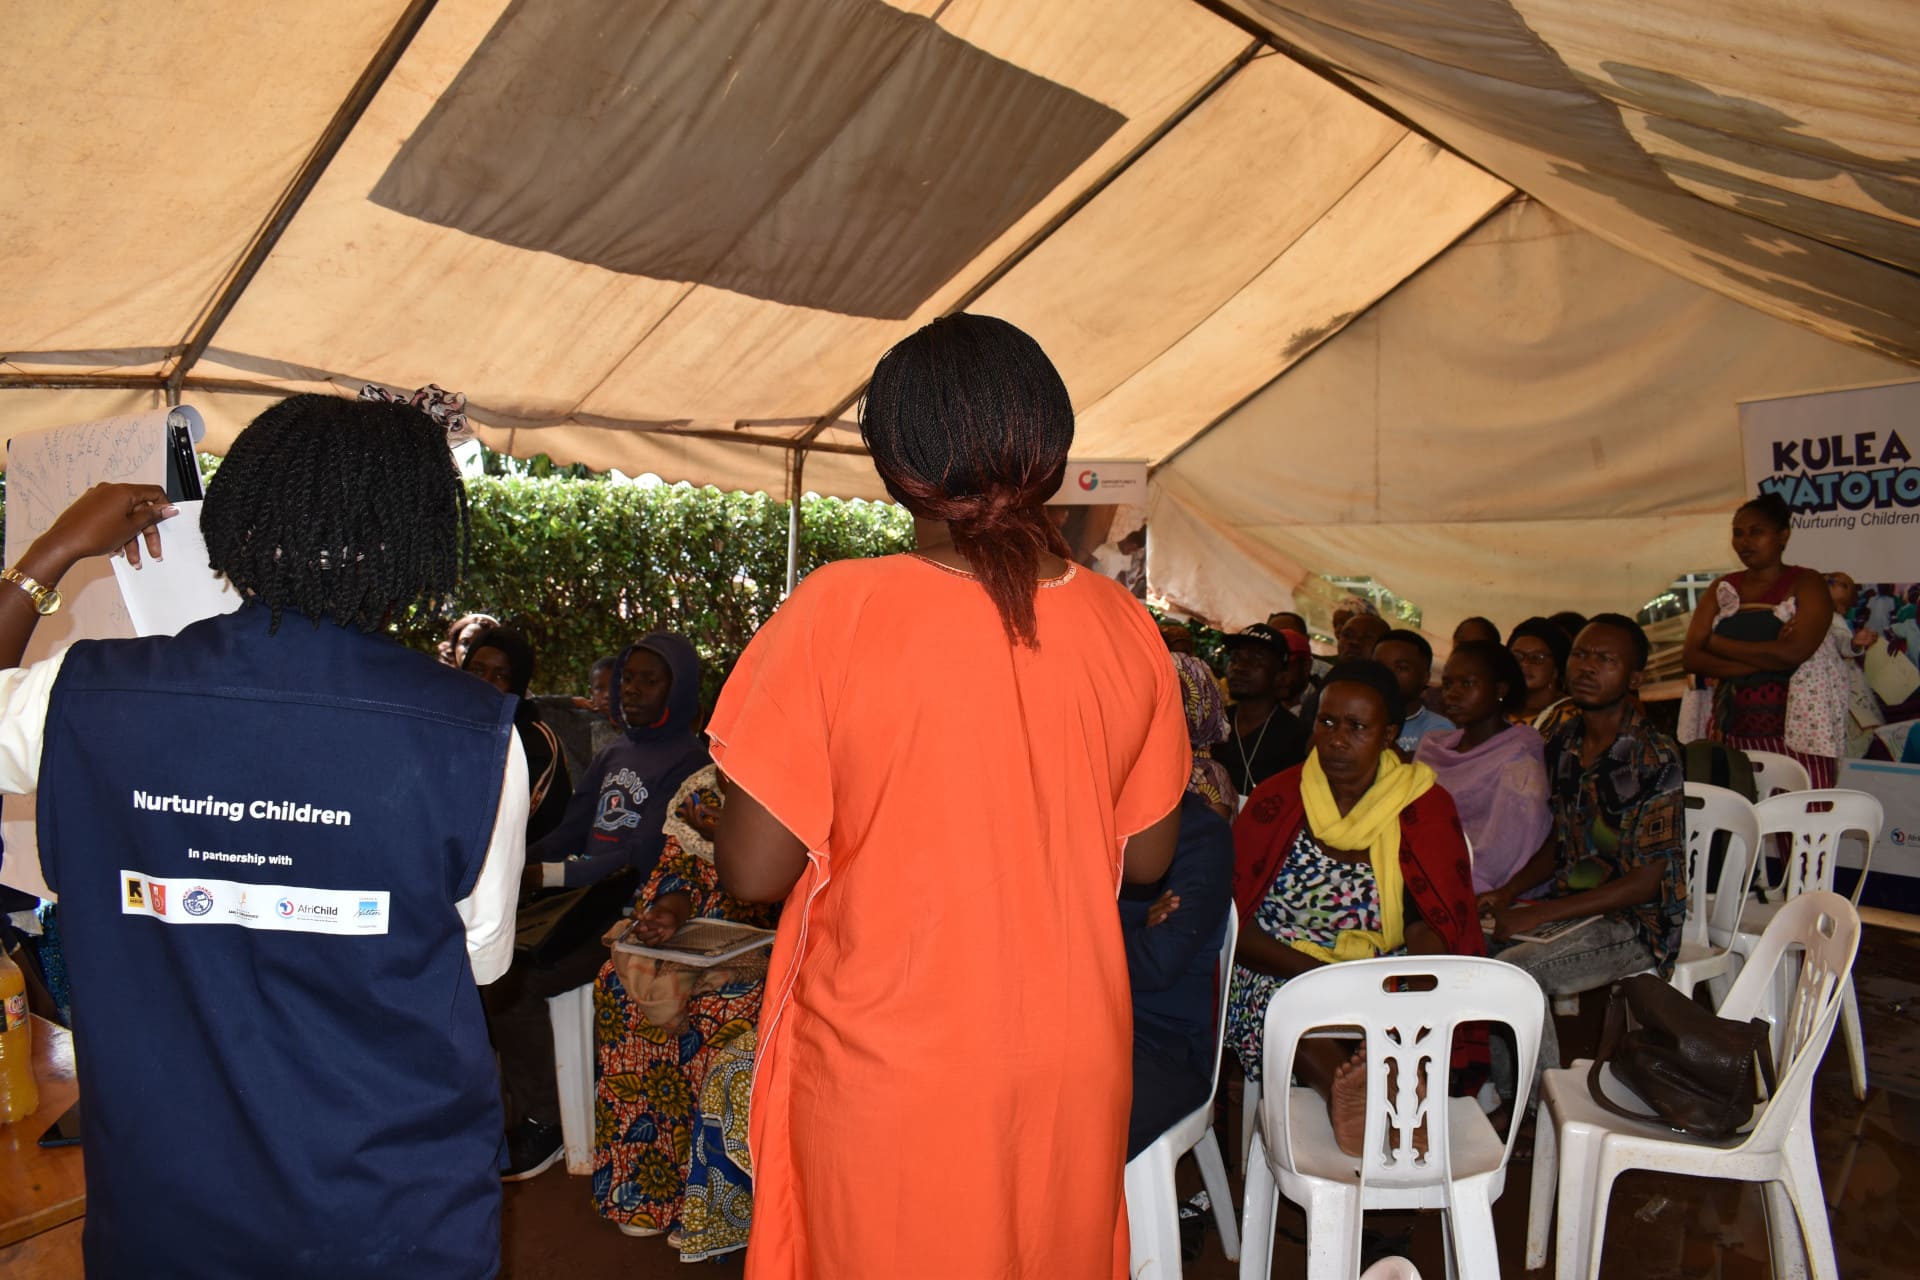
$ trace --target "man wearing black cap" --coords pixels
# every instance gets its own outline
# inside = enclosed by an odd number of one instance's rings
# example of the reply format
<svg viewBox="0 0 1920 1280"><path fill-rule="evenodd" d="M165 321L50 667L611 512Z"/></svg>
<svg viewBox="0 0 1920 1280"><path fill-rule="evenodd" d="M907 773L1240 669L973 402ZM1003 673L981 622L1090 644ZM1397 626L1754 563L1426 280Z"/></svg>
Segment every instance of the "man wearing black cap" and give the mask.
<svg viewBox="0 0 1920 1280"><path fill-rule="evenodd" d="M1304 637L1259 623L1227 639L1227 676L1229 737L1212 749L1213 757L1226 765L1242 798L1262 781L1304 762L1310 746L1309 733L1301 721L1284 707L1296 692L1307 664L1295 660L1294 647L1305 649Z"/></svg>

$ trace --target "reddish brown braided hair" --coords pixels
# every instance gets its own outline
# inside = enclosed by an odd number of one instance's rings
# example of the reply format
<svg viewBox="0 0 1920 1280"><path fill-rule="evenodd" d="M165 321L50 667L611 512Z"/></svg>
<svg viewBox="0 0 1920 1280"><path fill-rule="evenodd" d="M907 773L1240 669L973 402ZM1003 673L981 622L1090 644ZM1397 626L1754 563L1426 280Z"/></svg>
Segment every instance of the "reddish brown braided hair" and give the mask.
<svg viewBox="0 0 1920 1280"><path fill-rule="evenodd" d="M863 437L889 493L916 516L947 523L954 542L997 607L1011 641L1038 648L1035 599L1040 558L1048 552L1067 558L1070 549L1042 509L1061 484L1073 435L1072 400L1054 366L1032 337L1002 319L963 313L938 319L897 344L877 363L859 420Z"/></svg>

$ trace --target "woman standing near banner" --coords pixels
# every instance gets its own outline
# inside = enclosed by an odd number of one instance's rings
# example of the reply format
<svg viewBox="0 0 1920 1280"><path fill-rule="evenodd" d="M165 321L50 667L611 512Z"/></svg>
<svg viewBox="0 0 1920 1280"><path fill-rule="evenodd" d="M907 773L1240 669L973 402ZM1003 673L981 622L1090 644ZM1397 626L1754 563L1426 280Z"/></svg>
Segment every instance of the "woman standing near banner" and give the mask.
<svg viewBox="0 0 1920 1280"><path fill-rule="evenodd" d="M1842 729L1791 704L1790 689L1795 672L1825 645L1833 611L1832 598L1821 573L1783 563L1792 532L1790 507L1776 494L1766 493L1741 505L1732 521L1732 548L1745 568L1720 578L1698 604L1682 651L1685 670L1716 681L1711 739L1742 750L1761 750L1788 755L1804 764L1816 789L1834 786Z"/></svg>

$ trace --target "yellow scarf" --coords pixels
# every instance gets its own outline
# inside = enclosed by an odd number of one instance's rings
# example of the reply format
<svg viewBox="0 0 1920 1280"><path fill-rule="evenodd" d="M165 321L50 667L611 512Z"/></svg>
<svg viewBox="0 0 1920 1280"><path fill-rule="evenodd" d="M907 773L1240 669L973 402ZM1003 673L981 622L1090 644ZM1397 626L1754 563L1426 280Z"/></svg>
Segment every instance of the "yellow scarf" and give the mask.
<svg viewBox="0 0 1920 1280"><path fill-rule="evenodd" d="M1399 948L1404 940L1404 882L1400 864L1401 812L1436 784L1434 770L1422 763L1405 764L1391 749L1382 754L1374 784L1347 815L1341 816L1316 751L1310 754L1302 770L1301 793L1309 828L1324 847L1349 851L1368 850L1380 901L1382 930L1343 930L1332 949L1304 940L1294 940L1292 947L1328 963L1371 957Z"/></svg>

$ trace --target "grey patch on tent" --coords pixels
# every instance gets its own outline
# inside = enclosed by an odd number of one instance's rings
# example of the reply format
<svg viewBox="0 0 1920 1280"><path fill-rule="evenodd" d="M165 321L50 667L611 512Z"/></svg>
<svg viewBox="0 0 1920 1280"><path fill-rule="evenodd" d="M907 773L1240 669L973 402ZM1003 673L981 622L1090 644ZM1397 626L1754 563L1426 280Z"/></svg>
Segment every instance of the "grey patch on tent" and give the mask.
<svg viewBox="0 0 1920 1280"><path fill-rule="evenodd" d="M1334 316L1321 324L1309 326L1296 331L1282 347L1282 359L1291 361L1306 353L1351 321L1358 312L1348 311Z"/></svg>
<svg viewBox="0 0 1920 1280"><path fill-rule="evenodd" d="M1764 276L1737 268L1724 261L1697 251L1689 251L1692 258L1723 278L1774 299L1790 308L1830 320L1845 333L1850 341L1863 348L1904 363L1914 363L1913 354L1879 334L1859 327L1861 314L1898 321L1904 319L1878 307L1829 294L1819 293L1790 278Z"/></svg>
<svg viewBox="0 0 1920 1280"><path fill-rule="evenodd" d="M1719 201L1764 223L1802 233L1832 245L1912 271L1920 271L1920 228L1759 183L1742 174L1730 173L1703 163L1671 157L1655 157L1663 169L1672 177L1724 194Z"/></svg>
<svg viewBox="0 0 1920 1280"><path fill-rule="evenodd" d="M715 286L777 302L875 318L904 319L1070 175L1125 123L1111 108L975 48L929 20L868 0L514 0L369 193L371 201L396 212L492 240L634 275Z"/></svg>
<svg viewBox="0 0 1920 1280"><path fill-rule="evenodd" d="M1725 94L1680 76L1616 62L1604 62L1599 65L1612 79L1613 97L1647 114L1651 131L1689 149L1781 178L1815 181L1847 176L1865 196L1902 217L1920 217L1920 156L1890 160L1857 152L1833 140L1803 132L1805 123L1766 103ZM1699 122L1703 118L1726 118L1731 127L1718 128ZM1695 108L1681 116L1677 108Z"/></svg>

